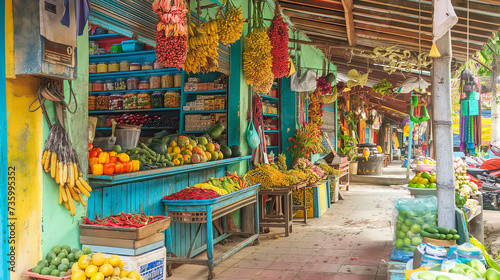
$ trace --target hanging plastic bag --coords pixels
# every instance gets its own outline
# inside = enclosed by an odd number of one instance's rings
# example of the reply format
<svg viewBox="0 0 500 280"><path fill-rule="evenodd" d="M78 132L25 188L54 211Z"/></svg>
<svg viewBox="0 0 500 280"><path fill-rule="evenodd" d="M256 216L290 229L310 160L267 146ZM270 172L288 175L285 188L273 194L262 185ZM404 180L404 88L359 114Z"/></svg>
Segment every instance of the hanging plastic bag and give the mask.
<svg viewBox="0 0 500 280"><path fill-rule="evenodd" d="M261 141L259 136L254 126L253 121L250 121L247 127L246 136L247 141L250 148L254 150L257 148Z"/></svg>
<svg viewBox="0 0 500 280"><path fill-rule="evenodd" d="M393 260L407 262L413 258L414 252L418 245L422 242L422 238L419 233L424 228L436 226L437 206L437 198L434 196L430 196L425 198L402 198L395 201L395 210L393 214L395 225L393 251L390 258Z"/></svg>
<svg viewBox="0 0 500 280"><path fill-rule="evenodd" d="M292 74L291 77L291 91L302 92L307 92L315 90L317 85L317 75L314 71L310 70L308 70L300 77L297 76L297 73Z"/></svg>

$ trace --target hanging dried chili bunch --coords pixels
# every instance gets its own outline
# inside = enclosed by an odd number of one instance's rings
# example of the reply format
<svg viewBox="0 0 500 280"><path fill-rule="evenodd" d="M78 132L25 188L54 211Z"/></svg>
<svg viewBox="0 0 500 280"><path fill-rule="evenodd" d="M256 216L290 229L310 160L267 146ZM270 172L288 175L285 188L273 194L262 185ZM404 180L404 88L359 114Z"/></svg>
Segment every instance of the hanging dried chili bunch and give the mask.
<svg viewBox="0 0 500 280"><path fill-rule="evenodd" d="M241 37L243 29L243 23L244 23L242 11L241 6L238 8L233 4L231 0L223 0L221 7L217 9L216 16L217 25L220 41L225 44L230 44L235 42Z"/></svg>
<svg viewBox="0 0 500 280"><path fill-rule="evenodd" d="M272 73L274 74L274 78L280 78L284 76L289 73L288 60L289 56L288 52L289 34L288 24L284 20L280 12L279 5L276 6L274 13L274 17L269 28L267 32L271 42L272 48L271 53L273 58L272 61Z"/></svg>
<svg viewBox="0 0 500 280"><path fill-rule="evenodd" d="M187 53L187 25L186 14L188 11L185 6L184 0L155 0L152 5L153 11L159 15L158 19L156 37L156 51L157 61L165 67L171 67L180 68L184 65Z"/></svg>
<svg viewBox="0 0 500 280"><path fill-rule="evenodd" d="M243 55L243 71L244 71L247 84L252 85L259 85L267 80L271 71L272 63L272 58L271 51L272 47L263 20L262 8L263 0L253 0L254 7L254 11L252 31L245 38L245 49Z"/></svg>

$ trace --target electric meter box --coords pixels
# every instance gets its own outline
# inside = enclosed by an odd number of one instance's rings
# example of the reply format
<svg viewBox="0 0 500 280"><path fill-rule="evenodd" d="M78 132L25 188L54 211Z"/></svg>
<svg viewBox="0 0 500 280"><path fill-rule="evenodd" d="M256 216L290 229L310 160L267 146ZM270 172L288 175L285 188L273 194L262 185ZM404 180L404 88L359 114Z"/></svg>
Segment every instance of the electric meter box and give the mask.
<svg viewBox="0 0 500 280"><path fill-rule="evenodd" d="M76 58L76 32L75 1L71 0L65 4L63 0L13 0L14 41L15 71L16 75L34 75L52 78L60 78L70 80L76 79L77 72L76 67L77 63ZM62 25L61 21L64 18L66 25Z"/></svg>

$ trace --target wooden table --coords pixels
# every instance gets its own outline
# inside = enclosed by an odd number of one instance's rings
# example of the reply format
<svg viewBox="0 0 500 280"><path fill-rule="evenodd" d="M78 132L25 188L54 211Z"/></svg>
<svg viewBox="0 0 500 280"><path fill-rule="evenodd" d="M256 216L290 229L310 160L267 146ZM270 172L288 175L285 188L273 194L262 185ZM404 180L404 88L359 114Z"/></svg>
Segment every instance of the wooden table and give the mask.
<svg viewBox="0 0 500 280"><path fill-rule="evenodd" d="M304 206L305 204L305 183L295 185L270 189L266 189L260 190L258 194L259 220L259 226L261 231L264 227L274 227L285 228L285 236L288 236L293 230L292 223L293 225L293 210L304 210L304 222L307 223L307 208L303 206L293 206L292 191L297 190L302 188L304 192ZM266 203L269 199L271 203L270 207L267 210ZM266 200L263 196L267 196Z"/></svg>
<svg viewBox="0 0 500 280"><path fill-rule="evenodd" d="M343 162L345 163L335 164L330 165L337 169L341 171L341 174L339 179L340 185L339 183L339 188L345 188L348 192L350 183L349 178L349 162ZM343 196L339 193L339 199L342 200L343 200Z"/></svg>

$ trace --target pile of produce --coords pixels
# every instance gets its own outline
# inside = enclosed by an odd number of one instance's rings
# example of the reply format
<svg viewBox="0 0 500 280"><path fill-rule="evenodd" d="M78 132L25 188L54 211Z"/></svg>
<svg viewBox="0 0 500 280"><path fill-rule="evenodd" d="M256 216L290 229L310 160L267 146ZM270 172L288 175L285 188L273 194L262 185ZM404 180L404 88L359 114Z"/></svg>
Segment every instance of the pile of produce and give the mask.
<svg viewBox="0 0 500 280"><path fill-rule="evenodd" d="M222 5L217 9L216 16L217 28L220 42L226 44L230 44L236 42L240 38L242 34L244 21L241 6L238 8L233 4L231 0L223 0Z"/></svg>
<svg viewBox="0 0 500 280"><path fill-rule="evenodd" d="M285 154L281 153L277 156L277 167L280 171L284 171L288 170L287 164L286 162L286 158Z"/></svg>
<svg viewBox="0 0 500 280"><path fill-rule="evenodd" d="M436 173L430 173L426 171L422 172L418 172L410 181L408 185L409 188L428 188L435 189L436 187Z"/></svg>
<svg viewBox="0 0 500 280"><path fill-rule="evenodd" d="M67 131L58 123L51 128L45 144L45 148L43 154L41 162L44 171L49 174L55 179L59 189L59 204L64 204L65 208L74 216L76 214L76 210L74 202L80 202L84 207L86 203L82 195L89 197L92 190L88 183L82 177L83 173L76 152L73 147Z"/></svg>
<svg viewBox="0 0 500 280"><path fill-rule="evenodd" d="M457 157L454 160L454 165L455 185L455 189L460 191L463 195L468 195L476 193L478 190L478 186L473 182L469 180L469 175L467 175L466 168L466 164L461 158Z"/></svg>
<svg viewBox="0 0 500 280"><path fill-rule="evenodd" d="M188 41L188 51L184 67L183 68L187 73L191 72L194 74L201 72L206 66L208 62L207 59L208 54L210 45L209 44L209 38L207 32L203 29L196 26L193 22L189 21L188 26L188 32L189 36Z"/></svg>
<svg viewBox="0 0 500 280"><path fill-rule="evenodd" d="M271 69L272 65L272 59L271 50L272 48L263 20L262 8L263 0L253 0L254 8L253 29L245 38L245 48L243 54L243 70L247 84L254 86L255 85L259 85L265 82L269 77L269 73L272 73Z"/></svg>
<svg viewBox="0 0 500 280"><path fill-rule="evenodd" d="M107 259L103 253L98 252L91 255L84 255L79 258L77 263L73 264L71 267L72 280L83 280L87 279L94 280L114 279L133 280L143 280L143 278L137 270L129 271L124 268L124 264L118 255L112 255Z"/></svg>
<svg viewBox="0 0 500 280"><path fill-rule="evenodd" d="M103 152L101 148L96 148L92 149L89 153L89 172L94 175L108 175L131 172L139 171L141 167L140 161L134 158L130 158L130 156L126 153L122 153L120 145L115 145L112 152Z"/></svg>
<svg viewBox="0 0 500 280"><path fill-rule="evenodd" d="M267 32L272 46L271 54L272 56L272 72L275 78L281 78L289 73L288 62L288 49L289 35L288 24L286 23L281 15L280 10L278 5L276 5L273 19L269 28Z"/></svg>
<svg viewBox="0 0 500 280"><path fill-rule="evenodd" d="M126 150L125 153L130 156L130 159L137 160L147 169L163 167L172 167L175 165L172 161L170 154L166 154L162 151L154 150L147 146L143 143L140 143L138 148L131 148ZM154 148L156 146L150 145ZM150 168L146 168L147 165Z"/></svg>
<svg viewBox="0 0 500 280"><path fill-rule="evenodd" d="M476 259L472 259L471 261L466 264L457 262L454 263L454 267L450 268L451 269L446 268L448 273L455 274L463 275L470 279L500 280L500 273L494 268L490 268L486 269L485 265L481 261ZM438 265L432 268L428 271L422 272L418 274L419 279L428 280L452 280L452 276L444 275L436 276L432 271L441 271L441 269L446 269L442 266Z"/></svg>
<svg viewBox="0 0 500 280"><path fill-rule="evenodd" d="M268 94L271 89L274 82L274 76L272 72L270 72L269 71L268 76L262 83L258 84L253 87L253 91L260 94Z"/></svg>
<svg viewBox="0 0 500 280"><path fill-rule="evenodd" d="M261 183L260 189L271 189L275 187L288 186L285 174L281 172L276 168L271 165L267 164L260 164L253 169L247 172L246 177L250 183L254 184Z"/></svg>
<svg viewBox="0 0 500 280"><path fill-rule="evenodd" d="M158 14L158 19L156 37L156 53L157 61L165 67L169 68L170 67L180 68L184 65L187 53L187 43L188 39L186 13L189 11L186 8L183 0L155 0L152 5L153 11Z"/></svg>
<svg viewBox="0 0 500 280"><path fill-rule="evenodd" d="M314 183L325 174L323 172L319 167L314 165L307 160L299 159L301 163L296 165L293 169L286 170L286 157L284 156L278 156L278 165L274 164L261 164L248 172L245 177L247 179L253 184L261 183L261 189L273 189L273 188L289 186L302 183Z"/></svg>
<svg viewBox="0 0 500 280"><path fill-rule="evenodd" d="M393 92L392 88L391 90L392 84L393 83L388 82L385 78L380 81L380 82L376 84L372 87L375 92L380 94L384 96L388 96L392 94Z"/></svg>
<svg viewBox="0 0 500 280"><path fill-rule="evenodd" d="M211 189L195 188L187 188L169 195L163 197L163 200L199 200L216 198L220 196L222 194L220 194L215 190Z"/></svg>
<svg viewBox="0 0 500 280"><path fill-rule="evenodd" d="M424 165L436 165L436 161L432 159L425 159L422 161L418 161L417 164Z"/></svg>
<svg viewBox="0 0 500 280"><path fill-rule="evenodd" d="M323 171L326 174L333 176L341 176L342 173L338 170L325 163L323 163L318 165Z"/></svg>
<svg viewBox="0 0 500 280"><path fill-rule="evenodd" d="M219 49L219 38L217 22L211 19L201 24L201 28L206 32L208 39L209 46L208 48L207 55L206 60L207 58L207 63L201 70L203 73L216 71L219 67L217 58L219 57L218 51Z"/></svg>
<svg viewBox="0 0 500 280"><path fill-rule="evenodd" d="M71 275L72 270L70 270L78 261L82 256L87 256L92 253L90 247L86 246L81 250L77 248L71 249L68 245L64 245L60 246L58 245L53 247L51 251L49 251L44 259L40 260L37 264L32 270L33 273L37 273L41 275L46 275L58 277L63 277Z"/></svg>
<svg viewBox="0 0 500 280"><path fill-rule="evenodd" d="M296 164L292 167L295 169L304 170L310 173L311 177L310 175L308 181L309 184L317 182L317 181L325 176L323 169L318 166L314 165L311 161L308 160L303 158L299 158L298 160L297 158Z"/></svg>
<svg viewBox="0 0 500 280"><path fill-rule="evenodd" d="M457 230L441 227L427 227L423 229L420 232L421 237L423 237L442 240L457 240L461 237L457 234Z"/></svg>
<svg viewBox="0 0 500 280"><path fill-rule="evenodd" d="M286 175L285 176L286 185L292 185L299 184L304 182L308 182L313 176L312 171L308 170L292 169L293 170L284 171L282 172Z"/></svg>
<svg viewBox="0 0 500 280"><path fill-rule="evenodd" d="M179 126L179 117L174 116L170 116L164 115L165 116L154 115L154 116L146 114L121 114L123 115L118 115L107 118L106 123L106 127L111 127L112 125L111 120L114 119L117 124L124 124L135 125L143 127L170 127L175 128Z"/></svg>
<svg viewBox="0 0 500 280"><path fill-rule="evenodd" d="M117 215L112 215L99 219L91 220L86 217L83 217L84 221L83 224L86 224L99 226L122 227L135 228L139 228L163 219L166 217L162 216L148 216L143 213L137 214L127 214L122 212Z"/></svg>
<svg viewBox="0 0 500 280"><path fill-rule="evenodd" d="M436 213L431 211L426 211L425 209L421 211L414 211L398 210L398 214L397 219L395 235L396 240L395 243L395 248L398 250L408 251L413 252L416 248L422 241L421 231L431 227L436 227Z"/></svg>

